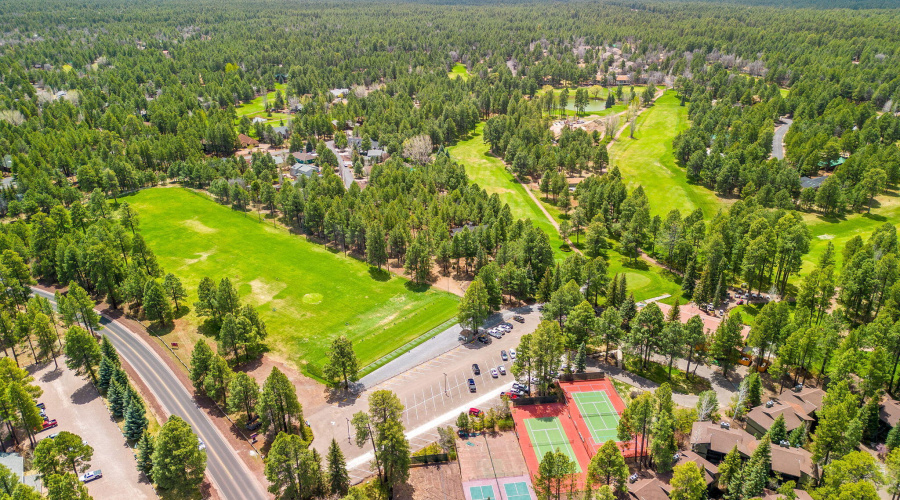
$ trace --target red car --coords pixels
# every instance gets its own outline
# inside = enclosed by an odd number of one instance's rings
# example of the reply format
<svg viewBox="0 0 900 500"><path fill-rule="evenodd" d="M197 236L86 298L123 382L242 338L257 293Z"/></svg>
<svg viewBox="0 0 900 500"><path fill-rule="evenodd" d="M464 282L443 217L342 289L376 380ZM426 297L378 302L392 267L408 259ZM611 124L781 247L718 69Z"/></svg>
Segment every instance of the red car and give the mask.
<svg viewBox="0 0 900 500"><path fill-rule="evenodd" d="M505 396L509 398L510 399L516 399L520 396L519 395L514 393L508 392L501 392L501 396Z"/></svg>
<svg viewBox="0 0 900 500"><path fill-rule="evenodd" d="M479 409L474 407L469 409L469 414L476 417L480 416L483 412Z"/></svg>
<svg viewBox="0 0 900 500"><path fill-rule="evenodd" d="M52 428L57 427L58 424L56 419L52 419L54 420L47 420L42 423L42 430L44 430Z"/></svg>

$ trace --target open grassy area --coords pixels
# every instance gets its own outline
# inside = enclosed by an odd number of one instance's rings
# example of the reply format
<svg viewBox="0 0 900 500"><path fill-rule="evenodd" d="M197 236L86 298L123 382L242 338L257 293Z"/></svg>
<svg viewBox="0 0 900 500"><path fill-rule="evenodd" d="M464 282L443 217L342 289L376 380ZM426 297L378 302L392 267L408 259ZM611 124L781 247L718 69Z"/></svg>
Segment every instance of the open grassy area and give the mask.
<svg viewBox="0 0 900 500"><path fill-rule="evenodd" d="M805 274L812 270L825 250L828 241L834 243L838 270L842 264L840 254L842 248L849 240L858 235L867 240L871 233L886 222L890 222L897 226L900 221L900 195L894 190L884 195L877 197L874 205L869 213L863 213L849 214L838 217L826 217L818 213L810 213L804 214L804 219L808 226L812 237L810 244L810 252L805 256L801 273Z"/></svg>
<svg viewBox="0 0 900 500"><path fill-rule="evenodd" d="M448 74L448 76L452 79L460 77L465 81L469 80L470 76L465 65L461 63L456 63Z"/></svg>
<svg viewBox="0 0 900 500"><path fill-rule="evenodd" d="M671 209L679 209L683 216L700 207L707 217L714 215L722 203L714 193L702 186L689 184L685 171L676 165L672 149L672 142L677 134L688 127L687 108L680 105L680 100L674 91L668 91L649 109L643 112L639 118L634 139L629 138L627 129L612 147L611 156L613 164L619 167L623 177L631 188L642 185L649 199L652 214L664 217Z"/></svg>
<svg viewBox="0 0 900 500"><path fill-rule="evenodd" d="M245 115L251 120L256 117L260 117L266 119L268 123L276 126L282 119L285 123L291 118L291 114L281 113L273 113L269 117L265 111L265 105L263 96L258 96L248 103L243 104L234 108L239 119ZM280 91L284 93L286 89L286 84L276 84L276 90L271 92L266 95L267 101L271 106L275 101L276 91Z"/></svg>
<svg viewBox="0 0 900 500"><path fill-rule="evenodd" d="M125 198L140 215L142 234L165 270L180 277L189 293L187 304L195 303L197 286L202 277L208 276L217 281L224 277L230 278L237 288L242 300L253 305L267 323L271 349L296 363L305 373L315 376L326 357L332 339L340 334L351 337L362 368L456 315L458 297L427 287L416 287L404 279L371 269L363 263L258 220L255 215L234 211L188 189L160 188L143 191ZM204 322L190 311L185 318L193 331Z"/></svg>
<svg viewBox="0 0 900 500"><path fill-rule="evenodd" d="M502 160L490 154L488 145L483 142L483 131L484 123L479 123L470 138L447 149L452 159L463 164L470 181L477 184L490 194L497 193L502 202L509 205L513 217L531 220L533 224L543 230L549 237L550 244L557 259L564 259L567 254L560 249L564 243L558 232L526 192L525 186L515 180L512 174L508 172Z"/></svg>

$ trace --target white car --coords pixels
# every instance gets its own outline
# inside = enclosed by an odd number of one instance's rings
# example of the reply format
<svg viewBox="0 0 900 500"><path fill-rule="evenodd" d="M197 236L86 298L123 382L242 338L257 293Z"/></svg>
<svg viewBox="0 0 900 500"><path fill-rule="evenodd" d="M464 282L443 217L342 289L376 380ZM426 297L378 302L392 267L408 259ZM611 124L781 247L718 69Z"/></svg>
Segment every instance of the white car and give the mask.
<svg viewBox="0 0 900 500"><path fill-rule="evenodd" d="M88 472L80 476L79 475L79 480L84 483L90 482L94 480L98 479L102 477L102 471L98 469L94 471Z"/></svg>
<svg viewBox="0 0 900 500"><path fill-rule="evenodd" d="M498 378L499 376L498 370L494 368L491 368L490 373L493 379L494 378Z"/></svg>
<svg viewBox="0 0 900 500"><path fill-rule="evenodd" d="M514 349L510 349L509 351L509 355L512 360L515 360L516 358L516 352Z"/></svg>
<svg viewBox="0 0 900 500"><path fill-rule="evenodd" d="M198 438L199 446L198 444L198 449L201 450L201 451L206 449L206 445L205 444L202 440Z"/></svg>
<svg viewBox="0 0 900 500"><path fill-rule="evenodd" d="M506 375L506 370L504 365L499 365L497 368L497 369L501 375Z"/></svg>

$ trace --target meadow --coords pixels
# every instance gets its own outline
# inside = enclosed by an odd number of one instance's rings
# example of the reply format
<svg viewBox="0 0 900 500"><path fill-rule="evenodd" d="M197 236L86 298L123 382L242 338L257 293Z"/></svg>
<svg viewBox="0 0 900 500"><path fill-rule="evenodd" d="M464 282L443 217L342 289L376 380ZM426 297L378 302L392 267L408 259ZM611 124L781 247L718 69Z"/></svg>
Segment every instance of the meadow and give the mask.
<svg viewBox="0 0 900 500"><path fill-rule="evenodd" d="M291 114L281 113L273 113L269 117L265 110L265 104L264 99L270 105L274 104L277 91L285 92L286 88L286 84L276 84L276 90L268 93L266 96L258 96L249 102L234 108L239 121L241 117L246 116L251 120L256 117L260 117L266 120L266 123L277 127L281 121L287 122L291 118Z"/></svg>
<svg viewBox="0 0 900 500"><path fill-rule="evenodd" d="M461 141L447 150L454 161L462 163L471 182L486 190L488 194L498 194L502 202L508 204L514 218L530 219L535 226L541 229L548 235L550 244L558 261L564 259L566 254L561 248L564 243L558 232L539 208L529 196L524 185L516 181L513 175L507 171L503 161L490 153L488 144L483 142L483 131L484 123L480 123L467 140Z"/></svg>
<svg viewBox="0 0 900 500"><path fill-rule="evenodd" d="M641 184L650 201L651 214L663 217L671 210L679 209L683 217L698 208L702 209L706 217L712 217L723 203L713 192L702 186L689 183L684 170L676 165L672 150L672 144L676 135L688 127L687 108L680 105L680 100L674 91L668 91L638 117L635 138L631 139L627 128L610 152L611 162L620 169L623 178L631 190Z"/></svg>
<svg viewBox="0 0 900 500"><path fill-rule="evenodd" d="M470 76L465 65L462 63L456 63L448 74L448 76L452 79L459 77L463 79L464 81L468 81Z"/></svg>
<svg viewBox="0 0 900 500"><path fill-rule="evenodd" d="M352 339L362 368L373 362L421 336L456 316L457 296L428 287L418 287L403 278L372 269L365 263L304 239L266 221L259 222L256 215L239 212L214 202L205 195L181 188L148 189L124 198L140 215L141 233L156 254L162 267L180 277L189 295L185 303L194 304L200 279L207 276L217 281L227 276L236 287L243 301L254 306L268 325L270 349L296 364L304 373L318 378L333 338L343 334ZM173 332L165 332L164 339L192 345L204 320L190 310Z"/></svg>

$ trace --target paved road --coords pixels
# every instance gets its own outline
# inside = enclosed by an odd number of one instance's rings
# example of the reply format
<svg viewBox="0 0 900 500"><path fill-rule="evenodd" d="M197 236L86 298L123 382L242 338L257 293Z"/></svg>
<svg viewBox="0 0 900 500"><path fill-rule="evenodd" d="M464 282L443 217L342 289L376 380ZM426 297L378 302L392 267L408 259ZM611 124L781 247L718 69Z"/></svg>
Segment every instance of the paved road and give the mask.
<svg viewBox="0 0 900 500"><path fill-rule="evenodd" d="M338 173L343 181L345 188L349 189L350 185L354 182L354 178L352 168L352 164L341 159L341 152L335 147L333 139L326 142L326 146L334 153L337 158L338 164Z"/></svg>
<svg viewBox="0 0 900 500"><path fill-rule="evenodd" d="M196 434L206 445L207 459L207 473L222 498L231 500L258 499L269 498L264 489L205 413L195 404L191 395L156 352L138 336L117 322L101 316L101 324L104 328L104 333L110 340L123 358L131 365L167 412L180 417L189 423ZM36 293L53 301L53 295L42 290L32 289Z"/></svg>
<svg viewBox="0 0 900 500"><path fill-rule="evenodd" d="M792 123L792 119L782 118L783 124L776 127L773 138L772 151L772 157L779 159L784 159L784 137Z"/></svg>

